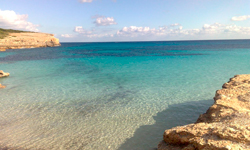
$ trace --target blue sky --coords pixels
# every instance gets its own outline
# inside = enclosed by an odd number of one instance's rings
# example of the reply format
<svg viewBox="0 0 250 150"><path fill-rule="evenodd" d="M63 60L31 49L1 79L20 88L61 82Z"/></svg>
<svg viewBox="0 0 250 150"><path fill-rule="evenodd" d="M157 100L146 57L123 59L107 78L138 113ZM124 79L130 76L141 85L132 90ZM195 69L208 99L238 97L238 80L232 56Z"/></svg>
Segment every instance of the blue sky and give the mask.
<svg viewBox="0 0 250 150"><path fill-rule="evenodd" d="M0 0L0 27L5 28L28 30L41 32L52 33L63 42L88 42L111 41L133 41L172 40L195 40L218 39L250 39L250 0L133 0L44 0Z"/></svg>

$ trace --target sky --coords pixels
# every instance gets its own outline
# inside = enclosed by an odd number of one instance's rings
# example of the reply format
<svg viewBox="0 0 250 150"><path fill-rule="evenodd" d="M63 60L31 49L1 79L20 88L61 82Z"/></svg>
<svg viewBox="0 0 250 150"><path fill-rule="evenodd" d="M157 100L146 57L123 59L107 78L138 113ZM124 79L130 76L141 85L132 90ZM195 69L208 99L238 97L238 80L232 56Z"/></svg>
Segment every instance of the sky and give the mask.
<svg viewBox="0 0 250 150"><path fill-rule="evenodd" d="M50 33L54 34L62 42L99 42L122 41L164 41L187 40L203 40L226 39L250 39L250 0L0 0L0 28L13 29Z"/></svg>

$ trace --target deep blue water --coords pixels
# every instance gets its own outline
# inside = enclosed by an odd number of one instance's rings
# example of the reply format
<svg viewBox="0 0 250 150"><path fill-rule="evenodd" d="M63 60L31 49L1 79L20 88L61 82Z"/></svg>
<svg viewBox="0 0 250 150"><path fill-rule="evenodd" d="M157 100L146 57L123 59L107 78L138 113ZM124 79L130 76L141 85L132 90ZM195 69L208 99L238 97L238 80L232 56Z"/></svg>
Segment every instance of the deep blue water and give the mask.
<svg viewBox="0 0 250 150"><path fill-rule="evenodd" d="M213 102L215 91L221 88L222 84L226 82L236 74L250 74L250 40L222 40L220 41L186 41L164 42L138 42L94 43L63 43L60 47L11 50L0 52L0 69L10 73L9 77L0 79L1 84L8 86L0 91L0 144L10 148L43 149L118 149L122 150L129 149L154 149L162 139L163 130L176 126L195 122L200 113L204 113Z"/></svg>

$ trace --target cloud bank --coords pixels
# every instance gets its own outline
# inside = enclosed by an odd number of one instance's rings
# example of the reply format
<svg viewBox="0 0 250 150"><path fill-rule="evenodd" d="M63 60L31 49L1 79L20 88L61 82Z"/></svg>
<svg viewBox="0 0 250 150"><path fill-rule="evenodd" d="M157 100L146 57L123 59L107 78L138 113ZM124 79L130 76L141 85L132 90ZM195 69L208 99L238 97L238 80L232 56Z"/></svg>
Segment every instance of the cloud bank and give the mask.
<svg viewBox="0 0 250 150"><path fill-rule="evenodd" d="M75 40L88 41L122 41L145 40L182 40L215 39L225 39L250 38L250 27L245 27L239 26L232 24L222 24L218 23L210 24L204 24L201 28L193 29L185 29L181 24L175 23L176 24L171 24L167 26L161 26L157 28L152 28L145 26L146 27L140 26L132 26L124 27L119 30L108 30L104 31L103 29L98 28L98 30L87 30L80 26L76 26L73 32L78 33L73 36L69 34L61 35L61 37L66 38L70 38L74 37Z"/></svg>
<svg viewBox="0 0 250 150"><path fill-rule="evenodd" d="M133 37L140 36L148 34L154 34L156 31L157 30L153 28L153 29L148 28L150 27L143 27L132 26L128 27L123 27L121 30L117 31L116 35L121 36L126 36Z"/></svg>
<svg viewBox="0 0 250 150"><path fill-rule="evenodd" d="M204 24L201 29L183 29L183 26L182 26L178 24L167 26L159 27L158 29L146 27L138 27L136 26L124 27L115 34L118 36L122 36L135 37L147 35L154 36L177 36L175 37L182 36L190 36L199 35L197 36L207 35L232 34L246 34L250 35L250 27L243 27L235 25L226 25L218 23L213 23L215 24Z"/></svg>
<svg viewBox="0 0 250 150"><path fill-rule="evenodd" d="M78 33L79 35L83 37L94 38L109 37L113 37L113 34L109 33L104 33L100 34L99 32L99 34L95 32L97 31L93 30L86 30L82 28L84 27L80 26L77 26L74 28L74 32ZM67 35L66 33L63 37L67 37L65 35Z"/></svg>
<svg viewBox="0 0 250 150"><path fill-rule="evenodd" d="M242 16L236 16L231 18L232 21L241 21L246 20L250 18L250 15L246 15Z"/></svg>
<svg viewBox="0 0 250 150"><path fill-rule="evenodd" d="M0 27L8 29L16 29L30 31L40 31L36 28L40 25L36 25L32 23L27 21L28 17L28 15L26 14L22 15L16 14L17 13L11 10L0 10Z"/></svg>

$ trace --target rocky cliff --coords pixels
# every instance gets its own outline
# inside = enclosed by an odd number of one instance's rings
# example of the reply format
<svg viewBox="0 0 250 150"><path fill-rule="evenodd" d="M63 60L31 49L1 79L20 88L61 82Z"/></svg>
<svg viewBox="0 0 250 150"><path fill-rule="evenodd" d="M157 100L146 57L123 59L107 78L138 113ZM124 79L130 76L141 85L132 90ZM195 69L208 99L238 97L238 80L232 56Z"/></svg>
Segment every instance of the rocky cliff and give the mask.
<svg viewBox="0 0 250 150"><path fill-rule="evenodd" d="M231 78L229 82L224 84L221 90L216 91L214 99L214 104L209 108L205 114L200 115L196 123L183 126L175 127L164 132L163 139L158 145L158 150L237 150L250 149L250 75L237 75Z"/></svg>
<svg viewBox="0 0 250 150"><path fill-rule="evenodd" d="M53 34L41 33L23 32L19 33L9 33L8 36L7 36L2 39L0 39L0 51L4 51L7 49L14 49L27 48L46 47L60 46L59 40L56 38L55 38Z"/></svg>

